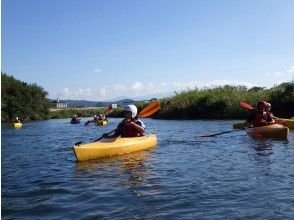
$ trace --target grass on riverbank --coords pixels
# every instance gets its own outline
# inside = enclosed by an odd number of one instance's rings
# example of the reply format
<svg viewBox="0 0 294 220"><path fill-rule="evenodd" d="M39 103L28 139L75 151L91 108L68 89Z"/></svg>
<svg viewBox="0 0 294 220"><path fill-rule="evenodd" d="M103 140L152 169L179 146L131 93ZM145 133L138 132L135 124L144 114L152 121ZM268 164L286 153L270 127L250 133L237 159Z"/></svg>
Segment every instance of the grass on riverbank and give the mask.
<svg viewBox="0 0 294 220"><path fill-rule="evenodd" d="M241 86L236 87L234 86L226 86L209 89L197 90L182 92L170 98L161 99L161 105L162 109L156 117L163 119L243 119L247 117L249 112L240 107L239 103L241 100L256 106L257 101L265 100L272 103L272 111L276 116L288 118L293 116L294 112L294 83L293 81L289 83L284 83L271 89L255 88L249 90L245 87Z"/></svg>
<svg viewBox="0 0 294 220"><path fill-rule="evenodd" d="M200 90L196 89L195 90L178 93L172 97L159 100L161 105L161 109L155 116L155 118L162 119L244 119L248 117L249 111L245 110L240 106L239 102L244 101L254 106L258 101L263 100L271 102L272 106L272 112L279 117L290 118L294 116L294 81L288 83L284 83L270 89L257 88L248 89L243 86L226 86L214 88L208 88ZM76 114L80 117L90 117L105 112L107 108L101 109L69 109L52 112L50 112L50 118L66 118ZM116 109L107 116L109 117L123 117L123 110L121 107ZM134 103L138 108L138 112L149 103L136 102L138 103Z"/></svg>

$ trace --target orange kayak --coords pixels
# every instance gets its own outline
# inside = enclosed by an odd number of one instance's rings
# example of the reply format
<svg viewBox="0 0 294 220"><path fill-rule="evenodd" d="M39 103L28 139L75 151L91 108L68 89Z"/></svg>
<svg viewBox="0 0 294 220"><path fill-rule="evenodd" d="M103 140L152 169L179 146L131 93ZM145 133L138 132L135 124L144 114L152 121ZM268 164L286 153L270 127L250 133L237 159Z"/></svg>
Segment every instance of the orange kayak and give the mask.
<svg viewBox="0 0 294 220"><path fill-rule="evenodd" d="M275 119L276 123L279 124L287 126L290 129L294 129L294 119L288 119L278 118L280 119ZM238 123L234 123L233 126L234 129L241 129L243 126L244 122L240 122Z"/></svg>
<svg viewBox="0 0 294 220"><path fill-rule="evenodd" d="M247 133L253 137L258 138L265 138L284 139L288 139L289 129L289 128L283 125L277 124L270 124L272 125L268 125L259 127L255 127L248 129L247 128Z"/></svg>

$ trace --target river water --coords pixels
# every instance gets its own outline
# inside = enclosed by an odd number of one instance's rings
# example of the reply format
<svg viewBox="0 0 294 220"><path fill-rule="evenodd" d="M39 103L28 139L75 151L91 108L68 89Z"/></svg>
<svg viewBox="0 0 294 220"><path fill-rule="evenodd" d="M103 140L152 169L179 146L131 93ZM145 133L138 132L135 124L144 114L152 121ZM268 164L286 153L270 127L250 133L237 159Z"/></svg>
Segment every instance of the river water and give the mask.
<svg viewBox="0 0 294 220"><path fill-rule="evenodd" d="M149 133L156 133L158 138L158 146L151 150L124 155L88 162L77 162L71 147L77 141L88 142L98 138L102 134L115 128L121 119L110 119L109 126L99 127L94 125L68 124L69 118L25 123L21 129L13 129L6 124L2 124L1 156L2 162L1 184L2 188L2 219L172 219L294 219L294 132L290 131L290 141L270 140L257 140L250 137L243 130L207 138L200 138L199 135L215 133L232 129L232 124L237 121L214 121L196 120L188 121L143 119Z"/></svg>

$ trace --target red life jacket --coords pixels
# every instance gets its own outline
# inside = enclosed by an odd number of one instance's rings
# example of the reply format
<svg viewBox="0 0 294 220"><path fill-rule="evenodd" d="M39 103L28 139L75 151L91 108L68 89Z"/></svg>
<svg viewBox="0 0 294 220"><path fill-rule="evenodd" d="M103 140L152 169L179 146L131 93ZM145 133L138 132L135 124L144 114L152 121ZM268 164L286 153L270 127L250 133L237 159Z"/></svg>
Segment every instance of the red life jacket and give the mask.
<svg viewBox="0 0 294 220"><path fill-rule="evenodd" d="M256 111L254 117L253 122L253 126L256 127L262 126L268 124L261 121L264 120L266 123L268 116L267 118L267 113L265 112Z"/></svg>
<svg viewBox="0 0 294 220"><path fill-rule="evenodd" d="M141 132L137 131L137 129L133 126L130 124L123 124L121 131L121 137L136 137L143 136L143 134Z"/></svg>

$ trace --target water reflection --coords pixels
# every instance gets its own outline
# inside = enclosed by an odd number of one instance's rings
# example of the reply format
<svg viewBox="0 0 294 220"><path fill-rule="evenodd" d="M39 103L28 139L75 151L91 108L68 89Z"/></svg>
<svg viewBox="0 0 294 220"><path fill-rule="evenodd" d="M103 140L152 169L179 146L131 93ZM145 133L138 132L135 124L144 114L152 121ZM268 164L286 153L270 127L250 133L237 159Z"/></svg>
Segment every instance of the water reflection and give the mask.
<svg viewBox="0 0 294 220"><path fill-rule="evenodd" d="M115 169L118 175L121 176L121 181L120 179L121 184L125 185L129 187L133 187L141 184L150 174L150 170L148 169L149 165L144 165L149 158L151 154L153 154L155 149L150 149L152 150L141 151L128 154L119 155L112 157L102 158L98 160L76 162L76 171L91 171L91 173L95 172L98 174L100 169L105 168L116 166L119 169Z"/></svg>
<svg viewBox="0 0 294 220"><path fill-rule="evenodd" d="M256 143L253 147L255 149L258 156L269 156L273 154L274 154L273 147L273 146L272 142L270 142L265 140L261 140L257 142Z"/></svg>

